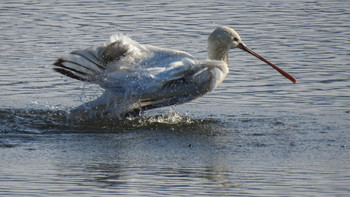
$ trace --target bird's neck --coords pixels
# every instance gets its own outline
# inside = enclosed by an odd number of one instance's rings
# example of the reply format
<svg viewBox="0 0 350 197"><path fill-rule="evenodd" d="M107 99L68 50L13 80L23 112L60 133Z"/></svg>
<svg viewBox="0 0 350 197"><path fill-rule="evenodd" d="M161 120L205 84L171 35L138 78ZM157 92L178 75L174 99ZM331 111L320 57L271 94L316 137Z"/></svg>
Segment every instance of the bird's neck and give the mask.
<svg viewBox="0 0 350 197"><path fill-rule="evenodd" d="M208 58L212 60L218 60L225 61L226 64L228 64L228 49L225 47L221 47L213 46L209 45L208 48Z"/></svg>

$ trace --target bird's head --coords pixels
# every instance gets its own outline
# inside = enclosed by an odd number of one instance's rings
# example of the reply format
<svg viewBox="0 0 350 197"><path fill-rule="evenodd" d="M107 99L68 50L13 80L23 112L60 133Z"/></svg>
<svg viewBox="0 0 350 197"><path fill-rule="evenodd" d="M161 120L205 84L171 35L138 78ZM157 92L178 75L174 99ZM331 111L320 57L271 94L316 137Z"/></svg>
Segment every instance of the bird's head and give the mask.
<svg viewBox="0 0 350 197"><path fill-rule="evenodd" d="M227 53L229 49L239 48L251 54L272 67L285 77L292 81L294 83L296 83L296 79L292 76L264 58L247 47L242 41L240 37L236 31L226 26L216 28L209 36L208 39L208 48L209 58L211 59L218 60L222 60L228 63L228 60Z"/></svg>
<svg viewBox="0 0 350 197"><path fill-rule="evenodd" d="M236 31L226 26L222 26L217 28L212 32L208 38L208 44L213 46L214 47L225 48L226 50L235 48L239 46L242 41L240 37Z"/></svg>

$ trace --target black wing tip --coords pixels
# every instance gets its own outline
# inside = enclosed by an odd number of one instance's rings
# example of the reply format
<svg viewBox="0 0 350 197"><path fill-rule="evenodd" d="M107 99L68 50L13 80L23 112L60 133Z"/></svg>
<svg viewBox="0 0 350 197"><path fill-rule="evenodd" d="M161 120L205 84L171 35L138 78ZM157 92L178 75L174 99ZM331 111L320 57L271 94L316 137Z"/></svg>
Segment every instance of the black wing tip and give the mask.
<svg viewBox="0 0 350 197"><path fill-rule="evenodd" d="M58 59L52 64L56 66L62 67L63 65L64 60L61 58Z"/></svg>
<svg viewBox="0 0 350 197"><path fill-rule="evenodd" d="M82 81L88 81L87 79L79 76L75 74L70 71L67 70L63 68L53 68L53 70L59 73L69 77L75 79Z"/></svg>
<svg viewBox="0 0 350 197"><path fill-rule="evenodd" d="M63 64L65 61L64 59L60 58L53 63L54 66L58 66L56 67L54 67L53 70L59 73L69 77L75 79L82 81L87 81L89 80L76 74L73 73L75 72L72 72L76 70L67 67ZM84 73L79 73L82 74Z"/></svg>

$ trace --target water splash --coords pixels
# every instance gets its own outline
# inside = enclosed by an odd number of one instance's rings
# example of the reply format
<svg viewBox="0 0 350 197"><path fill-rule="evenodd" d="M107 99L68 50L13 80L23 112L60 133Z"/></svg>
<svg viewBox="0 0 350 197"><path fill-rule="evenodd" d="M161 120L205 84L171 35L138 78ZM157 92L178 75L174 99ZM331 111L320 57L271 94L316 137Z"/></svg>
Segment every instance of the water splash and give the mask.
<svg viewBox="0 0 350 197"><path fill-rule="evenodd" d="M142 124L140 125L154 124L154 123L171 125L180 124L192 124L196 122L193 118L192 120L191 118L181 114L178 112L176 112L174 108L170 108L170 109L169 113L165 114L161 114L152 116L142 116L139 120L138 122Z"/></svg>

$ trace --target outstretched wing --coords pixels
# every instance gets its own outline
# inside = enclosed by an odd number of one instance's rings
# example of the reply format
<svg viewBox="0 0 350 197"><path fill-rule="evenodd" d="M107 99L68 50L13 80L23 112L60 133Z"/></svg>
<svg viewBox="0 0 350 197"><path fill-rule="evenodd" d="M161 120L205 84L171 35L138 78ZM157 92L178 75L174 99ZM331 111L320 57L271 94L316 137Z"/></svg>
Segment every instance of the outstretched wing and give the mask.
<svg viewBox="0 0 350 197"><path fill-rule="evenodd" d="M72 78L83 81L88 81L93 82L98 74L104 72L105 66L101 61L101 57L105 47L92 47L82 50L76 50L58 59L53 63L55 71Z"/></svg>
<svg viewBox="0 0 350 197"><path fill-rule="evenodd" d="M118 65L116 63L122 59L127 56L126 60L131 61L136 58L139 57L142 52L143 47L139 44L128 37L123 35L115 35L111 37L110 42L102 46L96 47L92 47L82 50L76 50L58 59L53 63L54 67L53 69L58 72L69 77L83 81L95 82L99 79L99 75L109 70L115 70L119 68L110 68L114 65Z"/></svg>

